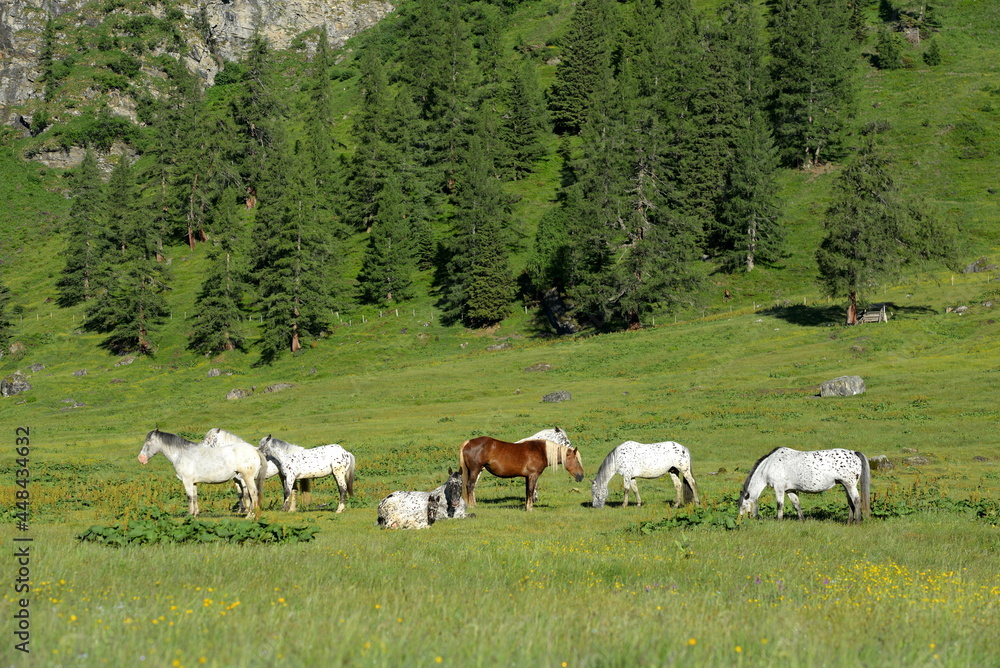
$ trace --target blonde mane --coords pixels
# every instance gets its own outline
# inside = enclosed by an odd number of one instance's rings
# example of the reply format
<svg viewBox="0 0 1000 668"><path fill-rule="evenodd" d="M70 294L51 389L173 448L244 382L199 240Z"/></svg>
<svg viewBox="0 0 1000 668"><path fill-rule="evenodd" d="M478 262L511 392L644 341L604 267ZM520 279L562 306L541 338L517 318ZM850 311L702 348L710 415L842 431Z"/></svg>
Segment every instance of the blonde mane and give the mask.
<svg viewBox="0 0 1000 668"><path fill-rule="evenodd" d="M545 443L546 450L547 466L558 468L560 465L564 467L567 453L571 448L567 446L546 440ZM582 467L582 457L577 449L576 455Z"/></svg>

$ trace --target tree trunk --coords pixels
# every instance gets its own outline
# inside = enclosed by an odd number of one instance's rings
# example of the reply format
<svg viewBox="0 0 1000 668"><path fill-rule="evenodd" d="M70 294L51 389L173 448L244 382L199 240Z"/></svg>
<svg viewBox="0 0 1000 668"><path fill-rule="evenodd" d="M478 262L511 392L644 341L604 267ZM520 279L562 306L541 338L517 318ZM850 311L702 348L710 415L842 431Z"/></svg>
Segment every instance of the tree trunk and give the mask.
<svg viewBox="0 0 1000 668"><path fill-rule="evenodd" d="M856 291L851 291L849 294L849 305L847 311L847 318L846 325L857 325L857 303L856 305L857 295Z"/></svg>

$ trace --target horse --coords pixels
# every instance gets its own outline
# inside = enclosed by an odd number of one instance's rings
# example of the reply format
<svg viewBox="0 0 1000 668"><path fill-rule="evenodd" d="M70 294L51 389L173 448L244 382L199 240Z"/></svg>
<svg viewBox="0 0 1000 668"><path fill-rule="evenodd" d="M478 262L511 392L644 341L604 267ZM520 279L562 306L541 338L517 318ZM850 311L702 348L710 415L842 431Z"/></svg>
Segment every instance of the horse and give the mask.
<svg viewBox="0 0 1000 668"><path fill-rule="evenodd" d="M242 443L256 447L232 433L220 428L211 428L200 444L205 447L217 447L221 445L231 445L235 443ZM311 502L311 479L298 479L295 484L302 496L302 502L307 505ZM286 453L306 451L304 447L276 440L275 447L282 449ZM276 460L272 457L266 457L267 465L266 479L279 475L279 470Z"/></svg>
<svg viewBox="0 0 1000 668"><path fill-rule="evenodd" d="M332 444L310 448L294 449L299 447L268 435L260 440L260 450L266 457L275 459L282 479L285 500L282 509L289 512L296 511L295 482L300 479L310 479L333 475L337 483L340 496L336 513L344 512L346 496L354 494L355 456L339 445Z"/></svg>
<svg viewBox="0 0 1000 668"><path fill-rule="evenodd" d="M384 528L416 529L427 528L438 520L466 517L466 505L462 495L462 477L460 472L449 472L449 476L445 483L430 492L408 491L396 491L381 500L378 507L378 525Z"/></svg>
<svg viewBox="0 0 1000 668"><path fill-rule="evenodd" d="M266 461L263 454L249 444L236 444L205 449L201 444L189 441L175 434L160 431L156 428L148 433L137 459L144 466L152 456L161 453L173 464L177 477L182 481L189 500L189 513L193 516L198 516L197 483L221 483L240 478L241 499L248 519L252 519L260 507L260 500L266 472Z"/></svg>
<svg viewBox="0 0 1000 668"><path fill-rule="evenodd" d="M635 493L637 506L643 505L636 482L636 478L655 479L669 473L676 491L675 507L682 506L682 478L683 480L683 503L699 503L697 486L692 473L690 452L682 445L671 441L648 444L626 441L613 449L604 459L592 483L592 508L603 508L608 495L609 482L616 473L622 475L624 487L624 499L622 507L627 507L630 488Z"/></svg>
<svg viewBox="0 0 1000 668"><path fill-rule="evenodd" d="M463 497L468 507L472 507L476 504L474 491L479 476L484 468L495 476L503 478L522 477L526 478L526 490L525 511L531 511L538 478L546 467L563 465L578 483L584 476L581 458L577 449L545 440L531 440L518 443L511 443L484 436L465 441L459 448L459 460L463 486Z"/></svg>
<svg viewBox="0 0 1000 668"><path fill-rule="evenodd" d="M870 516L870 468L867 457L860 452L843 449L833 449L804 452L785 447L778 447L757 461L746 478L739 497L739 516L750 513L758 517L758 499L766 486L771 486L775 491L778 520L783 518L784 494L788 494L797 512L800 521L803 517L797 493L821 493L840 483L845 489L849 508L849 523L859 522Z"/></svg>
<svg viewBox="0 0 1000 668"><path fill-rule="evenodd" d="M572 443L565 431L558 427L542 430L533 435L526 438L521 439L516 443L521 443L530 440L546 440L568 447L572 447ZM539 499L538 491L538 487L536 486L533 498L533 503L537 503Z"/></svg>

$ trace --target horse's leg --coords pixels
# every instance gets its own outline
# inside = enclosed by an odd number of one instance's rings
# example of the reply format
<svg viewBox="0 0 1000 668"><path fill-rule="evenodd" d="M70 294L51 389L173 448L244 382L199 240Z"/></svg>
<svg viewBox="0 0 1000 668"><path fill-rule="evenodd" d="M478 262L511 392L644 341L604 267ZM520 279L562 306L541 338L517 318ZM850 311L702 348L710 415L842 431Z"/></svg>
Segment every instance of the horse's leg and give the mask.
<svg viewBox="0 0 1000 668"><path fill-rule="evenodd" d="M675 498L674 507L678 508L683 505L682 484L678 475L671 470L668 472L675 488Z"/></svg>
<svg viewBox="0 0 1000 668"><path fill-rule="evenodd" d="M629 495L632 479L623 475L623 502L621 507L624 508L628 506L628 501Z"/></svg>
<svg viewBox="0 0 1000 668"><path fill-rule="evenodd" d="M800 504L798 495L794 492L788 491L787 494L789 498L792 502L796 511L797 511L798 518L800 521L804 519Z"/></svg>
<svg viewBox="0 0 1000 668"><path fill-rule="evenodd" d="M641 497L640 497L636 478L633 478L631 482L631 488L635 495L636 499L636 506L639 507L642 505Z"/></svg>
<svg viewBox="0 0 1000 668"><path fill-rule="evenodd" d="M785 493L783 489L775 488L775 492L777 511L777 519L780 520L783 518L783 514L784 496Z"/></svg>
<svg viewBox="0 0 1000 668"><path fill-rule="evenodd" d="M347 487L346 472L340 471L342 472L335 472L334 475L339 491L339 503L336 512L340 513L344 511L346 507L345 502L347 494Z"/></svg>
<svg viewBox="0 0 1000 668"><path fill-rule="evenodd" d="M189 514L193 516L198 516L199 510L197 503L197 490L196 483L184 481L184 486L189 502Z"/></svg>
<svg viewBox="0 0 1000 668"><path fill-rule="evenodd" d="M283 471L283 479L284 503L282 509L284 511L291 512L295 512L295 487L296 477L293 471Z"/></svg>
<svg viewBox="0 0 1000 668"><path fill-rule="evenodd" d="M483 466L475 467L469 469L468 485L469 483L468 496L469 500L467 506L471 507L476 506L475 489L483 469Z"/></svg>
<svg viewBox="0 0 1000 668"><path fill-rule="evenodd" d="M533 507L533 497L536 489L538 474L530 474L526 476L526 496L525 511L531 511Z"/></svg>
<svg viewBox="0 0 1000 668"><path fill-rule="evenodd" d="M857 491L856 487L852 487L845 483L843 483L847 498L849 509L849 524L861 521L860 508L860 496Z"/></svg>

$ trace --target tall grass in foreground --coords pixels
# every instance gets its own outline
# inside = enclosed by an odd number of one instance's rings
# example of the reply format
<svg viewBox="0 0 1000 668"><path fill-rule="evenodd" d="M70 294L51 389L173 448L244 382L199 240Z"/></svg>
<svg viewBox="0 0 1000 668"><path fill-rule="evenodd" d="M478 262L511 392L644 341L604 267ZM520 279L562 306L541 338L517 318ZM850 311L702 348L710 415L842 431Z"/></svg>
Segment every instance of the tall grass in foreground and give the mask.
<svg viewBox="0 0 1000 668"><path fill-rule="evenodd" d="M538 665L545 666L670 665L987 665L995 659L993 643L1000 629L1000 566L996 528L959 515L923 515L853 527L832 521L752 521L735 531L697 529L643 535L623 529L633 522L662 516L665 506L658 500L640 508L595 510L561 501L559 507L543 507L530 514L488 502L480 505L478 518L440 523L426 531L392 532L375 529L371 511L355 510L340 516L313 511L295 519L316 519L323 531L314 543L276 547L173 546L115 549L75 542L70 527L44 526L35 531L36 568L46 579L34 581L32 665L386 665ZM0 617L10 618L13 594L8 591L0 603ZM13 660L7 643L3 660Z"/></svg>

